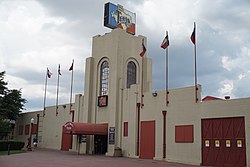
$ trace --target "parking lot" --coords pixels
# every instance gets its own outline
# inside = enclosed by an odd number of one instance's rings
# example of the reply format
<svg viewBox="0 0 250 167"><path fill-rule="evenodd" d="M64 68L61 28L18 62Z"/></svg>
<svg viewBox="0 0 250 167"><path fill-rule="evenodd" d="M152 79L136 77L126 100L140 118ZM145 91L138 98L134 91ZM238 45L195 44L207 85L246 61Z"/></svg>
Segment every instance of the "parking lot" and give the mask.
<svg viewBox="0 0 250 167"><path fill-rule="evenodd" d="M175 163L171 163L164 161L147 160L141 159L137 159L121 157L112 157L93 155L78 155L77 153L54 150L42 149L37 149L30 152L25 153L8 155L4 156L0 156L0 167L80 167L84 166L89 167L100 167L98 166L107 167L163 167L192 167L192 165L188 165Z"/></svg>

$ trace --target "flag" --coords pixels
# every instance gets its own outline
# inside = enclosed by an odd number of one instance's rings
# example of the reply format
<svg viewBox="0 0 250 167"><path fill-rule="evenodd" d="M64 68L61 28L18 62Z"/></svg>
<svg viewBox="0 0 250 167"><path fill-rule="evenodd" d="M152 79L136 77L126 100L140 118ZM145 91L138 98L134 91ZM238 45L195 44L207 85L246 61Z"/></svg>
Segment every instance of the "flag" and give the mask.
<svg viewBox="0 0 250 167"><path fill-rule="evenodd" d="M73 69L74 63L74 59L72 63L72 64L69 69L69 71L72 71Z"/></svg>
<svg viewBox="0 0 250 167"><path fill-rule="evenodd" d="M47 77L50 78L51 78L52 74L47 67Z"/></svg>
<svg viewBox="0 0 250 167"><path fill-rule="evenodd" d="M61 75L62 75L60 69L60 65L59 63L58 70L58 74Z"/></svg>
<svg viewBox="0 0 250 167"><path fill-rule="evenodd" d="M167 34L163 41L161 45L161 48L166 49L169 45L169 43L168 34Z"/></svg>
<svg viewBox="0 0 250 167"><path fill-rule="evenodd" d="M197 43L196 42L195 31L196 26L195 28L195 22L194 24L194 28L190 38L193 44Z"/></svg>
<svg viewBox="0 0 250 167"><path fill-rule="evenodd" d="M143 57L146 52L146 48L144 44L144 38L142 41L142 51L140 52L140 56Z"/></svg>

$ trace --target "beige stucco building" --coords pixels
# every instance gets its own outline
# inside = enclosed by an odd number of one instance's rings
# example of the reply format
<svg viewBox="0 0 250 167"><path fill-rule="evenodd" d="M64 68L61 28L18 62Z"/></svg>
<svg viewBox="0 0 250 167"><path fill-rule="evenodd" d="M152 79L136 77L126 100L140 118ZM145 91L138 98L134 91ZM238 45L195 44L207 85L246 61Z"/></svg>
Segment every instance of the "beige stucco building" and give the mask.
<svg viewBox="0 0 250 167"><path fill-rule="evenodd" d="M86 64L84 90L83 94L75 95L75 102L70 113L68 104L58 106L58 116L54 105L46 108L44 117L42 111L36 111L22 114L16 123L15 138L27 142L30 134L30 119L34 117L35 121L32 127L32 138L38 137L38 147L74 151L84 154L104 154L108 156L118 156L121 148L122 156L137 158L146 158L191 164L219 166L221 165L246 166L250 164L250 150L248 137L250 136L250 98L229 100L212 98L201 100L201 88L198 84L198 103L195 99L195 86L169 90L168 98L170 104L166 105L166 90L152 92L152 61L146 54L143 58L139 56L143 38L146 45L146 36L134 36L120 29L114 29L109 34L93 36L92 57L87 58Z"/></svg>

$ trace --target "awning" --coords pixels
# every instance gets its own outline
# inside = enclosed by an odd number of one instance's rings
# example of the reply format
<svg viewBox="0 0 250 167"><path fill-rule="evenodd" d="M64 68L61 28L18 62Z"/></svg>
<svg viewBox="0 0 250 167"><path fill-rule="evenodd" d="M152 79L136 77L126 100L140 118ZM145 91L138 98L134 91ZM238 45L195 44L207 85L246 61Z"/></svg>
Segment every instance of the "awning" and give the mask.
<svg viewBox="0 0 250 167"><path fill-rule="evenodd" d="M68 122L64 125L63 126L63 133L74 134L74 135L77 134L94 135L108 135L108 124L98 124L88 123L72 122Z"/></svg>

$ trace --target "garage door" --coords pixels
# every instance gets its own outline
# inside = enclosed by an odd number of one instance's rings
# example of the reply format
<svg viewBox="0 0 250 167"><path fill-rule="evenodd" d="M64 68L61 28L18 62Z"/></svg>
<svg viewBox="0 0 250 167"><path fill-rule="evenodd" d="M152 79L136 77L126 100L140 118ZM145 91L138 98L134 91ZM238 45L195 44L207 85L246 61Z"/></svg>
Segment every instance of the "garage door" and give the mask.
<svg viewBox="0 0 250 167"><path fill-rule="evenodd" d="M238 166L236 167L246 166L246 157L245 134L245 122L244 117L236 117L232 118L228 118L208 119L202 119L202 165L219 166Z"/></svg>

